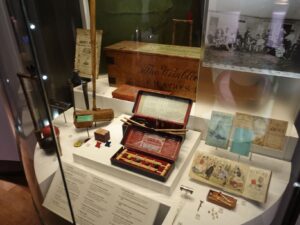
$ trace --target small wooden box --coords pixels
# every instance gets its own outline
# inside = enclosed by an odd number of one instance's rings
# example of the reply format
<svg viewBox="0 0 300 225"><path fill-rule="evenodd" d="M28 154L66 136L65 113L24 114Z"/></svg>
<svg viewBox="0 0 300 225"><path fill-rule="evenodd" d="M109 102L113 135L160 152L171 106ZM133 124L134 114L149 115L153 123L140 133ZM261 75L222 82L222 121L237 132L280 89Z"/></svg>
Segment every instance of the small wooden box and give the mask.
<svg viewBox="0 0 300 225"><path fill-rule="evenodd" d="M175 96L167 95L160 93L156 93L144 91L139 91L132 111L134 115L130 118L135 121L145 125L150 128L157 129L182 129L186 128L190 114L191 109L192 105L192 100Z"/></svg>
<svg viewBox="0 0 300 225"><path fill-rule="evenodd" d="M196 98L196 94L198 74L198 70L200 61L201 49L197 47L193 47L148 43L128 41L123 41L104 48L105 52L108 69L109 84L112 86L119 86L122 84L127 84L147 88L171 92L173 95L188 98L195 100Z"/></svg>
<svg viewBox="0 0 300 225"><path fill-rule="evenodd" d="M105 143L106 142L110 139L110 135L109 131L101 128L99 129L98 129L94 132L95 140L100 141Z"/></svg>
<svg viewBox="0 0 300 225"><path fill-rule="evenodd" d="M207 196L207 201L223 207L229 209L234 209L236 206L237 199L236 201L236 199L230 196L220 192L212 190L209 190L209 192Z"/></svg>

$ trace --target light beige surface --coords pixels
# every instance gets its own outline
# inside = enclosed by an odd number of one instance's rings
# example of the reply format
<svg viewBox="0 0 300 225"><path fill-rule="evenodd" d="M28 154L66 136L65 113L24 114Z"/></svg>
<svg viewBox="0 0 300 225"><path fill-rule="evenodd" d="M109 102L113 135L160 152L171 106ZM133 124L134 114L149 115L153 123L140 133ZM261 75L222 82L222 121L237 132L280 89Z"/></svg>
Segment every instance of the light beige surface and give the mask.
<svg viewBox="0 0 300 225"><path fill-rule="evenodd" d="M183 57L198 59L200 59L201 48L197 47L190 47L184 46L170 45L151 43L136 42L130 41L124 41L116 43L110 46L107 46L106 49L114 50L131 51L144 53L157 54L172 56Z"/></svg>

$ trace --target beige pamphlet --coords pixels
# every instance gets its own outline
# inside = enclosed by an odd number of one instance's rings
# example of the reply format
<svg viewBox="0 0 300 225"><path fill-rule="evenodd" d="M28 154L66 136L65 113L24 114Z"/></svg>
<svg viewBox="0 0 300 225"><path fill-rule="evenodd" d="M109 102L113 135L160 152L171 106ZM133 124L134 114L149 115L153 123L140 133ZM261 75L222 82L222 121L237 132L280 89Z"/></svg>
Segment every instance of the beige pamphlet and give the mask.
<svg viewBox="0 0 300 225"><path fill-rule="evenodd" d="M90 30L77 28L79 29L76 29L76 48L74 68L79 71L79 75L82 77L91 78L92 76L92 66L91 45L90 34ZM102 39L102 30L98 30L96 33L96 73L98 77L99 72L100 56L101 45Z"/></svg>
<svg viewBox="0 0 300 225"><path fill-rule="evenodd" d="M264 142L264 146L280 150L284 149L283 148L285 137L286 131L288 126L288 122L279 120L271 119L267 129L267 132L265 136Z"/></svg>

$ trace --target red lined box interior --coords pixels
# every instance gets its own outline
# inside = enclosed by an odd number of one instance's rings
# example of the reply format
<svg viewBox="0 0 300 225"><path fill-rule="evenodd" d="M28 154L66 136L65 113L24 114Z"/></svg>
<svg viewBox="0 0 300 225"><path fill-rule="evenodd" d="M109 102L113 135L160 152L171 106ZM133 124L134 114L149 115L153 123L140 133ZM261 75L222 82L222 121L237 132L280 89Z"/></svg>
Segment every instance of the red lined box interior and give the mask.
<svg viewBox="0 0 300 225"><path fill-rule="evenodd" d="M178 156L182 141L182 137L175 135L152 132L146 129L130 126L127 130L125 135L121 143L124 145L111 159L112 164L119 166L144 175L161 181L166 181L170 174L173 168L174 163ZM156 166L161 163L161 166Z"/></svg>

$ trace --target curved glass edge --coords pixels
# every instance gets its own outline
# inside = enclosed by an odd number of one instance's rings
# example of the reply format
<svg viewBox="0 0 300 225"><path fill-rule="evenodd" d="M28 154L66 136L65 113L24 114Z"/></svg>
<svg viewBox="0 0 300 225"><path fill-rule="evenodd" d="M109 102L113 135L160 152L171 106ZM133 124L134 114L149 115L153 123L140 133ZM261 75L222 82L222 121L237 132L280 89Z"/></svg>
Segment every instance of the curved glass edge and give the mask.
<svg viewBox="0 0 300 225"><path fill-rule="evenodd" d="M97 28L104 30L102 55L100 72L107 66L108 76L100 76L97 82L97 103L101 107L115 109L115 119L110 125L99 122L96 127L76 129L74 125L74 109L69 109L53 120L48 116L54 126L50 125L52 134L56 133L55 126L61 129L58 144L62 151L63 169L71 200L74 204L76 222L96 218L86 217L78 211L78 202L95 207L101 207L94 202L101 194L103 202L112 200L111 194L120 193L118 187L122 186L121 197L116 202L122 205L125 197L134 196L141 202L146 201L152 211L147 213L150 222L154 218L160 218L155 224L169 224L189 218L192 223L199 223L201 204L205 201L208 190L207 186L187 179L194 153L210 148L215 155L220 156L228 163L225 158L240 162L261 166L265 158L258 156L261 162L244 155L254 134L247 131L258 123L251 122L250 127L244 127L245 121L240 120L241 125L236 133L228 130L226 120L223 124L218 122L221 114L233 122L237 112L249 115L260 123L256 133L264 137L266 128L260 125L276 120L288 121L287 133L291 137L299 138L294 133L293 121L300 107L294 92L299 91L298 79L266 75L254 70L246 71L226 66L209 68L204 62L205 58L200 58L200 69L199 65L199 57L204 48L171 45L172 34L171 30L173 13L185 17L190 10L180 10L169 1L162 3L155 11L149 0L148 4L132 4L132 6L112 7L113 3L105 5L97 4ZM135 73L136 77L127 77L127 84L170 92L178 92L174 95L191 98L195 101L191 114L187 139L194 142L185 142L175 167L168 179L174 181L173 185L168 184L155 186L158 182L129 170L117 169L111 165L109 150L121 148L120 142L123 135L119 115L131 113L133 103L113 99L110 94L124 77L117 77L109 67L122 62L127 66L132 66L131 75ZM45 164L57 166L46 170L47 177L51 173L51 185L46 184L48 193L44 205L69 221L72 217L66 204L59 205L67 202L64 190L64 180L58 172L52 177L58 167L59 156L45 156L38 146L35 152L41 155L36 161L41 169ZM98 143L95 133L100 127L110 131L111 143L106 146L106 142ZM152 135L144 139L144 144L152 147L151 151L159 151L157 145L166 139ZM224 153L220 148L230 149L240 137L247 139L240 141L247 146L232 155ZM85 108L82 86L74 88L76 108ZM154 59L135 71L143 63L142 54L155 54ZM286 161L272 166L285 167L284 175L289 174L290 164ZM291 157L292 153L288 156L282 155L282 141L274 151L281 153L276 158ZM117 51L122 53L132 51L132 56L118 56ZM127 28L123 25L127 19L135 21ZM167 107L166 101L160 101L157 108ZM200 206L194 202L195 196L201 196ZM267 200L267 206L272 206L276 199ZM238 197L239 203L247 205L246 200ZM99 186L106 187L105 193L98 190ZM228 139L222 142L224 138L224 133L229 134ZM264 167L271 166L272 159ZM176 59L170 64L171 56ZM246 173L245 167L241 166L241 170ZM265 151L273 151L269 149L262 146ZM233 196L239 196L238 189ZM42 174L43 170L38 170L37 174ZM158 102L152 102L151 108ZM249 116L243 116L248 122ZM60 198L61 202L57 204L56 200ZM131 40L126 42L119 42L127 39ZM201 40L198 35L196 41ZM215 130L223 132L209 132ZM211 140L207 140L211 133ZM127 72L127 68L121 67Z"/></svg>

